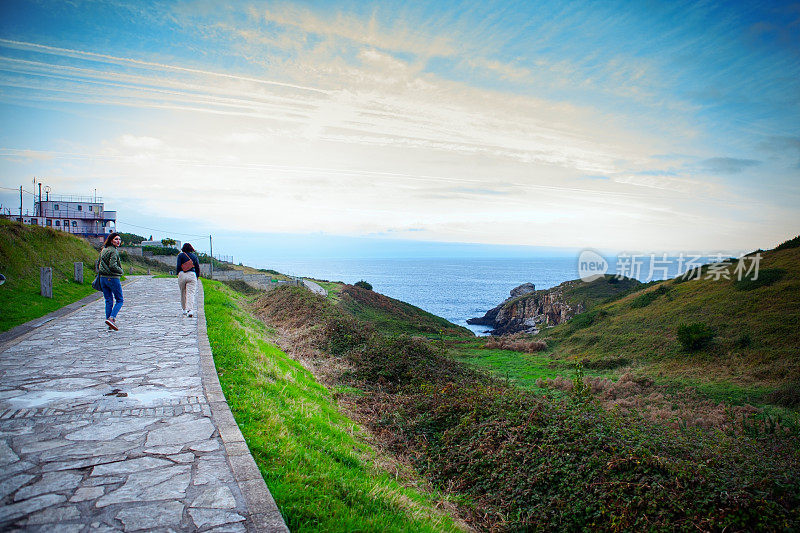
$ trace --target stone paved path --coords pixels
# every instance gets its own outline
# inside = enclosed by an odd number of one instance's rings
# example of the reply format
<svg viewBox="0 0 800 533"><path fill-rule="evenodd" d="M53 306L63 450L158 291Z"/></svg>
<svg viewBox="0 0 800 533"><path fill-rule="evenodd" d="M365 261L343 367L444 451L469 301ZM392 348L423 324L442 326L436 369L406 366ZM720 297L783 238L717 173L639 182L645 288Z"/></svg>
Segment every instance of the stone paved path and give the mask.
<svg viewBox="0 0 800 533"><path fill-rule="evenodd" d="M205 317L186 318L181 315L176 279L141 278L124 287L125 304L119 316L120 332L109 332L103 325L103 301L97 301L67 316L46 323L25 336L0 346L0 531L200 531L231 532L287 530L222 397L205 334Z"/></svg>

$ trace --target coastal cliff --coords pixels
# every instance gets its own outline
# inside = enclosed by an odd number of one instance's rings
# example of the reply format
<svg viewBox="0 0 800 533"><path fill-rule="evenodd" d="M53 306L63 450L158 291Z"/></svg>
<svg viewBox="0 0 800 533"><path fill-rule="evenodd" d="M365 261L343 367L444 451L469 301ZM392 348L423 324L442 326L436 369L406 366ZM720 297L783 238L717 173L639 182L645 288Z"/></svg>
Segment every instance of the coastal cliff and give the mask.
<svg viewBox="0 0 800 533"><path fill-rule="evenodd" d="M536 290L534 284L526 283L511 290L510 297L500 304L487 312L484 316L467 320L468 324L490 326L492 335L504 335L522 332L537 333L542 327L557 325L567 321L577 314L588 310L598 303L628 292L639 287L641 283L636 280L625 278L620 279L608 275L588 283L578 280L570 280L547 290Z"/></svg>

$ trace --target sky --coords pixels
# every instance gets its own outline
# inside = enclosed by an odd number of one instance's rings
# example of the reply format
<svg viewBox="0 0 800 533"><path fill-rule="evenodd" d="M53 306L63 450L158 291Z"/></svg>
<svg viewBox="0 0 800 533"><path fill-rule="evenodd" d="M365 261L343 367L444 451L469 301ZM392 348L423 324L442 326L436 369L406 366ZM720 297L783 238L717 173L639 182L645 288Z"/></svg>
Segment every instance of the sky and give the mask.
<svg viewBox="0 0 800 533"><path fill-rule="evenodd" d="M2 0L0 8L0 204L13 213L19 210L19 185L32 192L34 177L57 195L97 195L118 212L118 229L155 237L215 235L215 251L247 257L247 248L263 246L357 256L378 248L388 254L495 253L544 248L707 252L769 248L800 233L800 2L617 2L355 1L351 2L79 1L62 2ZM24 195L25 209L33 207L32 195Z"/></svg>

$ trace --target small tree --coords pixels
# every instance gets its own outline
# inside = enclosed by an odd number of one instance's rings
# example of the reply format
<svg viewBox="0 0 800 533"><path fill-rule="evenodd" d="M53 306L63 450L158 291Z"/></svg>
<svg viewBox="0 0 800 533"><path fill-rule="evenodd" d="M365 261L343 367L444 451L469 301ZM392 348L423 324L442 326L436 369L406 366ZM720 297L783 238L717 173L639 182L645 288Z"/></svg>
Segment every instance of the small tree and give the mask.
<svg viewBox="0 0 800 533"><path fill-rule="evenodd" d="M372 287L373 288L371 284L364 280L360 280L353 285L367 290L372 290Z"/></svg>
<svg viewBox="0 0 800 533"><path fill-rule="evenodd" d="M161 240L162 245L166 247L172 247L176 245L177 241L173 239L169 238L165 238Z"/></svg>

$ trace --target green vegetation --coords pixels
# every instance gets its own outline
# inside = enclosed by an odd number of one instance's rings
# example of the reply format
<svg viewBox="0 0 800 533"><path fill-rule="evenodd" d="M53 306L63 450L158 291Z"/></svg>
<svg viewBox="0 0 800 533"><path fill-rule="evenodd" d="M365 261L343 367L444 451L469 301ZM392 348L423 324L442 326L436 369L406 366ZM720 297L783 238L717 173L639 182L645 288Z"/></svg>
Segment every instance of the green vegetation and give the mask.
<svg viewBox="0 0 800 533"><path fill-rule="evenodd" d="M23 225L0 218L0 272L8 279L0 288L0 331L5 331L31 320L36 319L95 292L90 286L94 276L94 266L99 251L85 240L73 235L47 227ZM163 265L121 252L120 254L125 272L137 274L145 273L148 268L163 272ZM40 293L40 267L53 267L53 298L42 297ZM83 262L83 283L74 281L74 262Z"/></svg>
<svg viewBox="0 0 800 533"><path fill-rule="evenodd" d="M707 346L712 342L714 335L714 330L703 323L695 323L691 324L682 324L677 327L677 337L684 350L690 352L695 352Z"/></svg>
<svg viewBox="0 0 800 533"><path fill-rule="evenodd" d="M800 327L800 246L786 246L780 249L763 252L757 280L751 273L738 280L737 268L751 265L754 257L702 267L703 277L678 283L674 280L659 282L644 290L598 306L564 324L544 330L536 337L547 342L552 357L566 361L627 359L637 375L649 376L659 382L704 388L715 383L733 383L740 387L774 391L786 384L800 380ZM703 330L683 328L679 337L679 326L700 323L704 324ZM688 358L686 351L703 348Z"/></svg>
<svg viewBox="0 0 800 533"><path fill-rule="evenodd" d="M171 247L147 246L143 246L141 250L145 253L150 253L154 255L172 255L176 256L181 253L177 248Z"/></svg>
<svg viewBox="0 0 800 533"><path fill-rule="evenodd" d="M47 227L27 226L0 218L0 272L8 279L0 288L0 331L4 331L44 315L93 293L90 283L94 277L94 263L99 253L85 240ZM40 293L40 267L52 267L53 298L42 297ZM83 262L83 283L74 282L74 262Z"/></svg>
<svg viewBox="0 0 800 533"><path fill-rule="evenodd" d="M249 313L244 298L220 283L203 279L209 338L225 396L290 531L455 531L461 529L449 515L436 509L437 497L422 490L404 486L378 464L404 469L375 451L365 443L362 429L338 411L335 395L318 382L312 374L270 342L273 332ZM294 293L302 297L305 291L295 288ZM305 302L314 304L313 295Z"/></svg>
<svg viewBox="0 0 800 533"><path fill-rule="evenodd" d="M354 412L384 447L410 459L415 467L437 486L465 496L460 508L472 526L482 530L510 531L560 529L674 530L678 529L737 530L793 529L800 525L800 446L796 418L744 410L719 411L719 422L689 424L669 410L675 397L668 397L655 417L639 414L630 391L651 402L662 392L649 380L624 376L614 383L602 376L615 370L584 369L560 358L558 346L527 357L516 352L480 349L482 340L456 336L445 341L390 335L351 315L327 301L309 296L307 291L286 287L267 293L255 303L260 316L290 334L297 357L304 353L320 377L339 391L340 403ZM521 389L517 380L498 381L458 363L449 355L471 353L477 358L522 358L539 368L536 394ZM611 410L605 406L611 397L628 401ZM605 358L599 366L615 367L623 358ZM555 369L570 376L542 382ZM527 384L533 390L534 376L527 376ZM702 402L699 410L712 411ZM661 303L658 299L642 310ZM619 304L631 311L627 301Z"/></svg>
<svg viewBox="0 0 800 533"><path fill-rule="evenodd" d="M133 246L140 245L146 238L142 236L136 234L123 232L118 232L122 240L122 246Z"/></svg>
<svg viewBox="0 0 800 533"><path fill-rule="evenodd" d="M373 286L369 283L367 281L361 280L354 284L354 286L368 290L372 290Z"/></svg>
<svg viewBox="0 0 800 533"><path fill-rule="evenodd" d="M345 285L338 294L338 304L342 309L355 318L368 323L381 332L393 334L445 335L451 335L473 337L472 332L466 328L453 324L445 319L432 314L412 305L383 295L373 291L351 285Z"/></svg>

